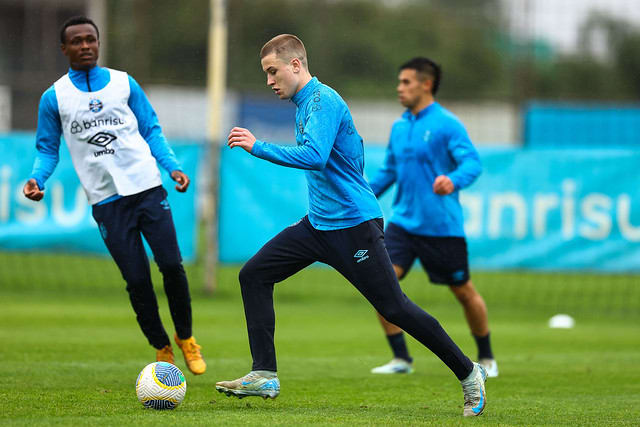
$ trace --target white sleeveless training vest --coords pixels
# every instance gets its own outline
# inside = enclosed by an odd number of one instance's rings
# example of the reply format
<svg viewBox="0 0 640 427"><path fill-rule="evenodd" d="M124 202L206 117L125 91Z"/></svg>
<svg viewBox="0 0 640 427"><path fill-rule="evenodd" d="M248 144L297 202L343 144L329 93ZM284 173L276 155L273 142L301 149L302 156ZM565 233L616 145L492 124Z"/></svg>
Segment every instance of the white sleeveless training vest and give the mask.
<svg viewBox="0 0 640 427"><path fill-rule="evenodd" d="M161 185L160 172L148 144L139 133L137 119L128 105L130 90L128 75L124 72L108 69L110 73L110 81L103 89L92 92L83 92L75 87L67 74L54 83L63 134L79 179L86 193L89 203L93 205L113 195L128 196Z"/></svg>

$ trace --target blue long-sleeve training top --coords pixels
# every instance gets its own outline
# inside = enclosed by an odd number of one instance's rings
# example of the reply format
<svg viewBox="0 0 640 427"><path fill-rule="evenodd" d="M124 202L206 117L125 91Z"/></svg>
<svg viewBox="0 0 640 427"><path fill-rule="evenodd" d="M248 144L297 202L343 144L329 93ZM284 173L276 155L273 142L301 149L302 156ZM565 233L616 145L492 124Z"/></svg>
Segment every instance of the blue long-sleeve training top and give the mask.
<svg viewBox="0 0 640 427"><path fill-rule="evenodd" d="M321 230L333 230L351 227L371 219L383 217L376 198L363 176L364 162L364 149L362 139L356 130L349 110L345 102L336 91L320 82L315 77L291 98L297 107L295 131L297 146L282 146L257 140L250 154L283 166L304 169L308 185L309 205L309 219L314 228Z"/></svg>
<svg viewBox="0 0 640 427"><path fill-rule="evenodd" d="M31 177L35 179L40 189L44 189L46 180L51 176L59 160L59 149L62 132L57 96L53 85L42 94L39 106L36 136L36 146L37 152ZM157 116L140 85L129 75L130 95L128 101L128 105L136 117L140 134L149 145L152 154L161 166L170 173L175 170L182 170L174 153L169 146L160 126ZM101 90L110 82L110 74L107 69L96 66L87 71L69 69L68 75L75 87L84 92L89 92ZM99 204L117 199L116 195Z"/></svg>
<svg viewBox="0 0 640 427"><path fill-rule="evenodd" d="M481 165L479 157L462 123L450 112L435 102L415 115L408 110L393 124L383 166L370 182L371 187L378 198L394 183L398 184L393 204L393 211L390 221L411 233L424 236L453 236L464 237L462 208L459 202L458 191L470 185L481 173ZM435 178L440 175L446 175L451 179L455 187L454 193L442 196L433 192L433 185Z"/></svg>

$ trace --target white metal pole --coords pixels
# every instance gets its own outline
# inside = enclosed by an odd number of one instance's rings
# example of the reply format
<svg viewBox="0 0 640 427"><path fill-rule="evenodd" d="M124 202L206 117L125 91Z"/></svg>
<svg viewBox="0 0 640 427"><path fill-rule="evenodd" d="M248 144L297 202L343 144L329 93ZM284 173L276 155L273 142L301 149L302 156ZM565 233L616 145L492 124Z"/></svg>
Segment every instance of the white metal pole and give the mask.
<svg viewBox="0 0 640 427"><path fill-rule="evenodd" d="M106 0L92 0L90 1L86 1L87 15L90 18L96 23L100 31L100 47L99 64L105 67L108 63L108 59L107 55L108 51L108 20Z"/></svg>
<svg viewBox="0 0 640 427"><path fill-rule="evenodd" d="M226 0L210 0L210 18L208 44L207 84L208 110L208 130L209 165L208 188L204 212L204 220L207 245L206 244L204 290L208 293L213 293L217 286L216 276L219 250L218 249L218 190L220 141L221 123L226 86L227 24L226 13Z"/></svg>

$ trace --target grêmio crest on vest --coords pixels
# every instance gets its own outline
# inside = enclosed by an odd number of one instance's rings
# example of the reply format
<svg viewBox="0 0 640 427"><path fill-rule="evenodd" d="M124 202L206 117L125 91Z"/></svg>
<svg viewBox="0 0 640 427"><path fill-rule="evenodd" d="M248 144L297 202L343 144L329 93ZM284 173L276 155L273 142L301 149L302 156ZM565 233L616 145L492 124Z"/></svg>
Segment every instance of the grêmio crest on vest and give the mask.
<svg viewBox="0 0 640 427"><path fill-rule="evenodd" d="M161 184L160 173L147 141L140 134L138 128L138 120L128 104L130 93L129 77L125 72L109 69L110 82L101 90L90 92L84 92L74 86L67 74L54 83L64 138L80 181L87 195L90 205L116 194L125 196L141 192Z"/></svg>

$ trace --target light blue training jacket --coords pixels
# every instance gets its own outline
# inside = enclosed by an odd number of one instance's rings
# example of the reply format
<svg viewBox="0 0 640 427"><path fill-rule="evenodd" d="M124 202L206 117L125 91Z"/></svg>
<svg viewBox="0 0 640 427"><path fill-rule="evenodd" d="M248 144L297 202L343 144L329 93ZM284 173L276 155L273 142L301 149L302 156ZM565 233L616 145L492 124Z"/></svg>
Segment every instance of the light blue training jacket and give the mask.
<svg viewBox="0 0 640 427"><path fill-rule="evenodd" d="M36 139L36 145L37 153L32 172L30 177L35 179L40 189L44 191L44 185L55 169L59 160L59 148L62 131L57 98L53 84L42 95L39 106ZM169 146L159 124L157 116L140 85L129 75L130 93L128 105L136 117L140 134L150 146L151 153L162 167L170 173L175 170L182 170L174 153ZM84 92L98 91L104 88L110 81L110 74L107 69L96 66L87 71L69 69L68 74L75 87ZM103 204L117 199L121 196L115 195L97 203Z"/></svg>
<svg viewBox="0 0 640 427"><path fill-rule="evenodd" d="M370 182L371 187L378 198L394 183L398 184L393 204L393 211L390 221L413 234L424 236L451 236L464 237L462 208L459 202L458 191L470 185L481 174L481 165L479 156L461 122L451 112L435 102L415 115L408 110L393 124L383 166ZM452 181L455 187L454 193L443 196L433 193L433 185L435 178L440 175L447 175Z"/></svg>
<svg viewBox="0 0 640 427"><path fill-rule="evenodd" d="M308 185L309 209L308 217L313 227L319 230L333 230L351 227L371 219L383 217L376 198L363 176L364 160L364 151L363 142L355 127L349 110L345 102L336 91L320 82L315 77L291 98L297 107L295 131L297 146L282 146L257 140L250 153L255 156L283 166L304 169Z"/></svg>

